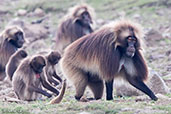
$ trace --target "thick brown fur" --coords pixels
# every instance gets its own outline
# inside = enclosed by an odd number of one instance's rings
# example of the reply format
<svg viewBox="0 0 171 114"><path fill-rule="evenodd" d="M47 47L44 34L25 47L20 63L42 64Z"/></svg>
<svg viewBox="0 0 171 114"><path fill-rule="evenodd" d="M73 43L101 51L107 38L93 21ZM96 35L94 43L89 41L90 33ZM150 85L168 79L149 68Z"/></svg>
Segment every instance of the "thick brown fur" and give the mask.
<svg viewBox="0 0 171 114"><path fill-rule="evenodd" d="M11 82L12 80L13 75L21 61L25 58L27 57L27 52L25 50L21 49L22 50L19 50L12 55L9 60L6 66L6 74L7 76L10 80Z"/></svg>
<svg viewBox="0 0 171 114"><path fill-rule="evenodd" d="M136 86L136 88L140 89L150 96L153 100L157 100L154 94L144 85L143 81L147 79L148 72L146 64L141 52L141 41L140 41L143 37L143 35L139 26L139 25L126 20L119 20L107 27L105 27L91 34L84 36L71 44L67 47L61 60L61 64L62 72L73 84L75 86L76 92L75 98L78 100L83 96L86 86L89 86L94 94L95 99L101 99L103 92L103 79L105 82L107 91L107 100L113 99L112 93L113 91L113 82L114 78L121 77L128 81L131 85ZM134 56L131 58L125 56L124 50L127 46L126 37L132 35L137 39L135 47L136 48Z"/></svg>
<svg viewBox="0 0 171 114"><path fill-rule="evenodd" d="M51 100L49 103L50 104L57 104L61 102L65 93L66 88L67 84L66 86L66 80L64 80L63 83L63 85L59 95Z"/></svg>
<svg viewBox="0 0 171 114"><path fill-rule="evenodd" d="M57 32L56 41L56 49L61 53L59 54L63 54L63 50L71 43L81 37L94 31L93 30L91 26L91 25L93 22L93 17L94 13L93 9L89 6L84 4L85 5L78 5L70 9L68 13L64 18L60 24L59 24ZM79 23L81 19L82 20L83 20L81 16L84 12L87 12L89 16L89 21L90 21L88 25L83 25Z"/></svg>
<svg viewBox="0 0 171 114"><path fill-rule="evenodd" d="M14 26L11 27L9 27L2 32L0 36L0 80L3 80L5 77L5 67L11 55L15 53L19 47L20 49L25 41L24 38L24 33L22 29L18 27ZM16 34L18 34L19 33L22 35L19 35L23 37L21 38L16 39Z"/></svg>
<svg viewBox="0 0 171 114"><path fill-rule="evenodd" d="M41 74L43 70L43 67L46 65L45 58L41 56L37 55L36 56L32 58L30 57L28 57L22 61L15 72L13 76L12 83L13 88L15 93L18 98L18 99L23 100L29 101L36 100L40 98L41 98L41 94L47 96L47 97L51 97L52 95L48 93L44 90L42 90L42 86L58 95L59 93L59 91L49 85L48 82L46 82L45 76Z"/></svg>
<svg viewBox="0 0 171 114"><path fill-rule="evenodd" d="M54 80L56 79L60 81L61 83L62 81L62 80L57 74L55 68L55 66L59 61L61 57L59 53L56 51L52 51L45 57L46 59L47 66L46 64L44 71L44 72L46 75L48 81L52 84L53 82L54 85L58 85L59 84L58 81Z"/></svg>

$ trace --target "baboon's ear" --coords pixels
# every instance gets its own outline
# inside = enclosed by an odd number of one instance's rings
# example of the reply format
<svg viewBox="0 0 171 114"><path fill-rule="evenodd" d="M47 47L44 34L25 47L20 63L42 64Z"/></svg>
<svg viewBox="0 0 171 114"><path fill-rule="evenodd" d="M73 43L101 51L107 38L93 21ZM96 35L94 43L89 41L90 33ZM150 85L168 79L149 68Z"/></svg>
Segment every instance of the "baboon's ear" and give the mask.
<svg viewBox="0 0 171 114"><path fill-rule="evenodd" d="M15 39L14 37L9 37L9 30L7 30L5 35L4 36L7 40L8 42L12 40L16 40Z"/></svg>
<svg viewBox="0 0 171 114"><path fill-rule="evenodd" d="M121 30L116 30L118 31L114 31L113 39L110 44L112 46L114 46L115 50L118 46L122 45L117 41L119 39L119 35L121 32Z"/></svg>
<svg viewBox="0 0 171 114"><path fill-rule="evenodd" d="M10 37L8 37L7 40L9 42L12 40L14 40Z"/></svg>
<svg viewBox="0 0 171 114"><path fill-rule="evenodd" d="M76 23L80 21L80 18L79 17L75 17L75 20L74 18L73 23Z"/></svg>
<svg viewBox="0 0 171 114"><path fill-rule="evenodd" d="M137 41L135 45L138 50L143 50L143 49L140 42L142 42L138 39L140 38L137 38Z"/></svg>

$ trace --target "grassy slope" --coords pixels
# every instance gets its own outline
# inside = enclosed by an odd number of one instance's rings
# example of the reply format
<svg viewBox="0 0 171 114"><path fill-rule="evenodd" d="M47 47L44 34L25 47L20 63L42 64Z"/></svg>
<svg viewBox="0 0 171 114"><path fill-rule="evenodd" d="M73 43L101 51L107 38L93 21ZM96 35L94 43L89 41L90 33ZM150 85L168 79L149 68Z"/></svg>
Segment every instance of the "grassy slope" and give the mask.
<svg viewBox="0 0 171 114"><path fill-rule="evenodd" d="M62 103L57 105L45 105L50 100L44 101L39 101L33 102L26 104L8 103L4 102L0 102L0 113L20 113L24 114L35 113L47 113L51 114L58 113L64 114L68 113L69 114L73 113L73 114L85 111L96 114L106 114L110 113L114 114L116 113L125 114L140 113L144 113L151 110L150 114L155 113L153 114L171 113L171 103L166 101L159 100L158 102L149 101L141 102L135 102L134 97L129 97L124 99L120 98L115 98L115 100L110 102L103 100L87 103L82 103L75 101L73 97L74 91L67 88L66 94ZM156 15L155 11L167 7L159 4L161 3L157 0L114 0L86 0L86 2L95 8L97 14L97 18L101 18L107 20L111 20L117 18L120 12L125 12L127 17L132 18L136 13L141 14L144 21L140 22L146 27L155 27L156 25L150 23L153 22L166 24L169 23L169 17L165 16L160 16ZM9 11L9 15L0 17L5 20L1 24L1 31L11 18L15 18L16 16L15 14L18 9L25 9L28 11L33 11L36 7L40 7L44 9L46 13L50 15L50 19L51 21L47 24L54 29L55 29L61 16L66 12L68 8L76 4L78 0L42 0L38 1L32 0L21 0L20 2L16 2L16 4L12 3L8 3L1 5L0 9L7 10ZM29 22L37 18L35 17L29 17L31 18L24 17L20 17ZM152 6L148 8L147 4L152 4ZM157 69L153 64L149 64L153 67ZM170 40L165 41L170 43ZM167 95L170 97L171 99L171 95ZM149 18L150 15L150 20Z"/></svg>

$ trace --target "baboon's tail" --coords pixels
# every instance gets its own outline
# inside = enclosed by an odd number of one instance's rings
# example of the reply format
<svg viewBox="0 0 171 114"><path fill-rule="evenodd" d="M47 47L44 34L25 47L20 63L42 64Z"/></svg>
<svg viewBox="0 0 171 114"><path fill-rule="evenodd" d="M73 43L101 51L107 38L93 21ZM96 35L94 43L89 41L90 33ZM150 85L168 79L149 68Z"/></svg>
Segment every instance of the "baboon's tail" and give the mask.
<svg viewBox="0 0 171 114"><path fill-rule="evenodd" d="M63 83L63 84L60 94L51 100L48 104L57 104L61 102L65 93L66 85L66 78Z"/></svg>

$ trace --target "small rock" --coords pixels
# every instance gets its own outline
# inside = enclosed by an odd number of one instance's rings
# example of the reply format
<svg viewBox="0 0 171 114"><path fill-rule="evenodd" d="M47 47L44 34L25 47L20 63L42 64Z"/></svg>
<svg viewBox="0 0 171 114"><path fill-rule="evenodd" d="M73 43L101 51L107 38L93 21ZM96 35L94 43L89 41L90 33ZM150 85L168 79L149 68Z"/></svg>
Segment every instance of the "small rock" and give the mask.
<svg viewBox="0 0 171 114"><path fill-rule="evenodd" d="M164 100L171 99L169 97L159 93L156 95L158 98L159 99L166 99Z"/></svg>
<svg viewBox="0 0 171 114"><path fill-rule="evenodd" d="M157 30L152 29L148 31L145 38L148 44L152 45L155 44L154 42L158 41L162 39L163 39L163 38L162 34L157 31Z"/></svg>
<svg viewBox="0 0 171 114"><path fill-rule="evenodd" d="M28 44L27 43L26 50L28 53L29 51L31 55L37 53L44 51L49 49L49 47L45 42L44 40L36 40L32 42Z"/></svg>
<svg viewBox="0 0 171 114"><path fill-rule="evenodd" d="M126 13L125 11L121 11L120 12L119 11L117 15L119 16L117 17L125 17Z"/></svg>
<svg viewBox="0 0 171 114"><path fill-rule="evenodd" d="M43 17L45 15L44 11L40 8L36 8L34 12L34 15L39 17Z"/></svg>
<svg viewBox="0 0 171 114"><path fill-rule="evenodd" d="M27 13L27 11L23 9L19 9L17 13L18 16L25 16Z"/></svg>
<svg viewBox="0 0 171 114"><path fill-rule="evenodd" d="M142 18L140 14L135 14L134 13L133 18L137 20L141 20L141 18Z"/></svg>
<svg viewBox="0 0 171 114"><path fill-rule="evenodd" d="M163 38L170 38L171 37L171 33L164 33L162 34Z"/></svg>
<svg viewBox="0 0 171 114"><path fill-rule="evenodd" d="M150 73L149 75L149 79L146 81L146 85L154 92L154 94L160 93L162 94L166 94L170 93L170 89L166 84L159 74L155 71L151 69L149 69ZM114 82L114 86L116 90L116 95L119 96L133 96L144 95L144 93L143 93L139 90L135 88L128 83L124 82L121 82L121 80L119 80L119 85L117 79L115 84Z"/></svg>
<svg viewBox="0 0 171 114"><path fill-rule="evenodd" d="M106 22L102 19L97 19L96 22L97 24L104 25L105 23Z"/></svg>
<svg viewBox="0 0 171 114"><path fill-rule="evenodd" d="M48 34L49 34L49 30L45 28L42 24L27 24L24 28L26 38L27 37L33 38L33 40L36 39L40 39L47 38Z"/></svg>
<svg viewBox="0 0 171 114"><path fill-rule="evenodd" d="M146 101L151 99L146 95L141 95L143 96L138 96L135 100L136 102L141 101Z"/></svg>
<svg viewBox="0 0 171 114"><path fill-rule="evenodd" d="M22 28L25 26L25 22L21 19L19 18L15 18L9 22L7 26L16 25Z"/></svg>
<svg viewBox="0 0 171 114"><path fill-rule="evenodd" d="M10 11L4 10L0 9L2 10L0 10L0 15L5 15Z"/></svg>

